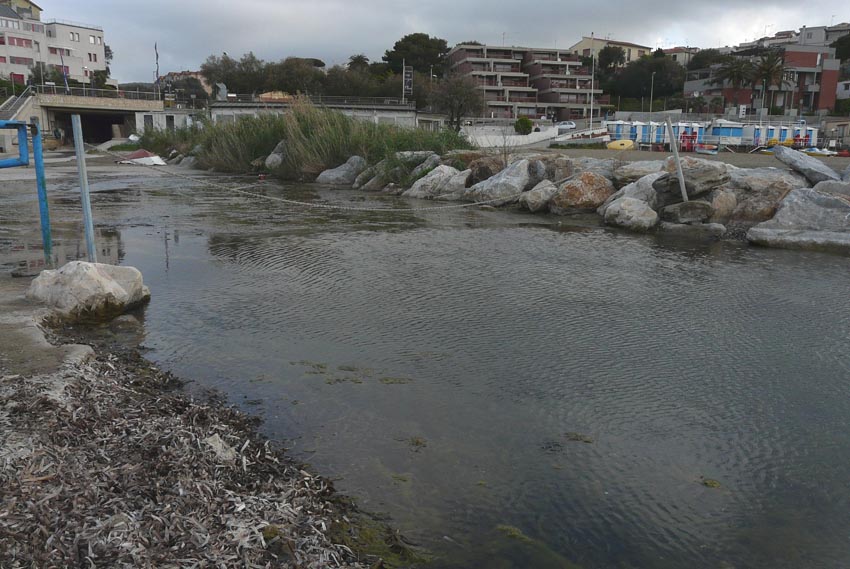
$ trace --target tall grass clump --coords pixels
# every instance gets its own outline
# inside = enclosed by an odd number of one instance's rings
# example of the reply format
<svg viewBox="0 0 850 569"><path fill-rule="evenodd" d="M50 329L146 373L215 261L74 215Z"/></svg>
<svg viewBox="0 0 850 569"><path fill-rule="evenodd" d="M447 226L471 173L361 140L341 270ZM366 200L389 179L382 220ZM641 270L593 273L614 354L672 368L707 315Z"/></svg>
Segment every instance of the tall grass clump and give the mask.
<svg viewBox="0 0 850 569"><path fill-rule="evenodd" d="M202 140L203 127L199 125L194 125L190 127L184 127L171 130L150 129L146 130L140 137L139 146L149 151L159 155L167 155L171 150L175 149L180 153L186 155Z"/></svg>
<svg viewBox="0 0 850 569"><path fill-rule="evenodd" d="M220 171L241 172L250 170L252 162L269 154L280 141L284 141L285 150L283 162L275 174L290 179L315 176L323 170L337 166L354 155L362 156L371 164L392 156L395 152L413 150L430 150L441 154L454 149L468 149L472 147L463 136L451 131L434 132L374 123L348 117L339 112L316 106L306 99L296 99L284 114L263 114L257 117L240 118L233 122L210 125L203 129L200 160L203 165Z"/></svg>

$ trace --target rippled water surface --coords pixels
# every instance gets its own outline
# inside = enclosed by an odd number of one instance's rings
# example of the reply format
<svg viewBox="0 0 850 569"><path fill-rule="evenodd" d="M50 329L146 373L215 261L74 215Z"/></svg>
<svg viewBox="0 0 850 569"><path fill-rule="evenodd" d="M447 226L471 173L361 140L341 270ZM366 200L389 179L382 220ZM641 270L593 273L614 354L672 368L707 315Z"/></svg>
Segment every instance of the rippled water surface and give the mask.
<svg viewBox="0 0 850 569"><path fill-rule="evenodd" d="M555 220L513 212L455 210L428 214L303 211L210 192L158 186L153 191L140 181L137 190L96 194L94 203L105 241L122 262L141 268L154 296L144 315L151 357L200 386L219 389L245 408L263 416L266 435L288 441L293 451L372 511L386 513L404 533L441 555L438 567L832 568L850 566L850 261L847 257L756 249L733 243L707 245L608 232L587 221L568 227ZM291 187L288 194L361 206L405 207L409 201Z"/></svg>

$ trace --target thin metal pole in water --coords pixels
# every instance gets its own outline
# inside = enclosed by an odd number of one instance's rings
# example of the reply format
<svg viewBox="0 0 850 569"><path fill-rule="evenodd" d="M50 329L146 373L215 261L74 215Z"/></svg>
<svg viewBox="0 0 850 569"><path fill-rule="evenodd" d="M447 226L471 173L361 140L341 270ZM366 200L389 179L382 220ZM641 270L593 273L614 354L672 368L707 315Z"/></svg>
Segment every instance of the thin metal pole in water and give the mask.
<svg viewBox="0 0 850 569"><path fill-rule="evenodd" d="M96 263L97 259L94 240L94 235L86 164L84 144L81 123L80 115L74 114L72 117L72 124L80 186L87 250L89 262Z"/></svg>
<svg viewBox="0 0 850 569"><path fill-rule="evenodd" d="M33 155L36 174L43 247L45 262L47 267L53 267L52 244L52 238L48 204L44 163L43 156L42 136L38 117L31 117L30 121L31 125L33 142Z"/></svg>
<svg viewBox="0 0 850 569"><path fill-rule="evenodd" d="M677 169L677 174L681 192L684 202L689 202L681 164L675 137L674 138L672 122L669 114L666 118L666 123L670 140L671 150L672 148Z"/></svg>

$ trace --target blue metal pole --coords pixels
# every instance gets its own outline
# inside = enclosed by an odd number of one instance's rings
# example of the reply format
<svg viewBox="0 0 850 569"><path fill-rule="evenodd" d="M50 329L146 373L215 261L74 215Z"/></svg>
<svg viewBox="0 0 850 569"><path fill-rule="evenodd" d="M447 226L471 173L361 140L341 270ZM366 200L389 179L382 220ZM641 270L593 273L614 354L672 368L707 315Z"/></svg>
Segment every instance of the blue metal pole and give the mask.
<svg viewBox="0 0 850 569"><path fill-rule="evenodd" d="M80 115L75 114L71 117L79 177L87 250L89 262L96 263L97 259L94 240L93 222L92 217L84 145Z"/></svg>
<svg viewBox="0 0 850 569"><path fill-rule="evenodd" d="M45 261L48 267L53 267L52 244L52 239L48 203L45 172L43 157L42 137L38 117L32 117L31 121L33 140L33 156L35 165L41 225L42 237ZM24 149L27 146L25 138Z"/></svg>

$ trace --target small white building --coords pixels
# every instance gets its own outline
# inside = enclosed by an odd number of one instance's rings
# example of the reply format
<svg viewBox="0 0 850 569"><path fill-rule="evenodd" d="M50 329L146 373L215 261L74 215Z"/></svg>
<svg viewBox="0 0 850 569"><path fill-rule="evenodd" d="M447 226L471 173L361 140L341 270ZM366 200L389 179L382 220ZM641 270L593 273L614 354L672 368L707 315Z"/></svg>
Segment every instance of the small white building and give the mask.
<svg viewBox="0 0 850 569"><path fill-rule="evenodd" d="M841 100L850 99L850 81L843 81L837 83L836 99Z"/></svg>

